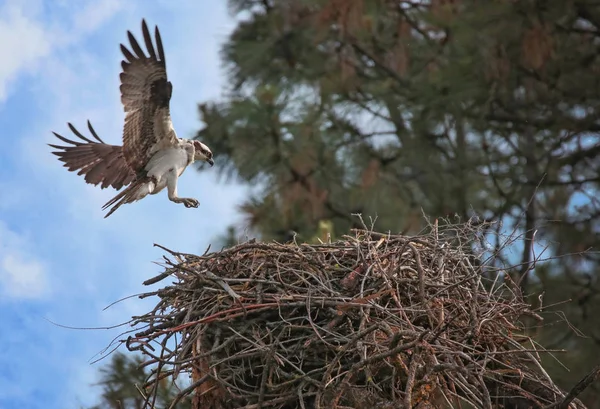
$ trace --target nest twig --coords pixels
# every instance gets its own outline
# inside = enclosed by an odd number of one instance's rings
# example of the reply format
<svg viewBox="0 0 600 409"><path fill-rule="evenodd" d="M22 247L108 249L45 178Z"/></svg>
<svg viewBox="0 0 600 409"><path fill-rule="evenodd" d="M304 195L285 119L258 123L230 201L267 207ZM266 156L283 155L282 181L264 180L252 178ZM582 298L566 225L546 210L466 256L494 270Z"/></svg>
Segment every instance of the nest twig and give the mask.
<svg viewBox="0 0 600 409"><path fill-rule="evenodd" d="M557 388L540 364L540 350L524 332L523 316L540 319L523 300L516 286L501 280L487 281L482 271L487 266L469 250L476 228L467 224L440 232L437 228L419 237L391 236L363 230L330 244L306 245L250 242L199 257L168 250L167 269L157 280L173 276L176 282L150 294L160 298L154 310L133 320L138 332L127 340L128 349L141 351L148 359L148 364L159 363L146 387L154 391L161 378L191 374L191 385L180 392L172 406L192 395L195 408L392 408L459 407L496 408L557 407L567 398L574 409L583 405Z"/></svg>

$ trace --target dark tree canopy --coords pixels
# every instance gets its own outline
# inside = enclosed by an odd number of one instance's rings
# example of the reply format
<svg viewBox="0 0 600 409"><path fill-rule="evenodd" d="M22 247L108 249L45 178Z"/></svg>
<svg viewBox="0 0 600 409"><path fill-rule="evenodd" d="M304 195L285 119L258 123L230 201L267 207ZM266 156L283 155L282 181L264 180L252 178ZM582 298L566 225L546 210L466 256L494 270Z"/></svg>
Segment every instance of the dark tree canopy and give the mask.
<svg viewBox="0 0 600 409"><path fill-rule="evenodd" d="M117 352L112 355L110 361L99 369L100 378L97 386L101 388L100 403L89 409L140 409L145 408L145 400L140 391L144 391L144 385L148 380L151 369L139 367L144 361L139 355L130 356ZM171 378L164 378L159 386L156 400L153 407L160 408L168 407L178 391L178 386L172 382ZM184 409L191 408L189 399L179 403L177 407ZM144 392L149 395L148 391Z"/></svg>
<svg viewBox="0 0 600 409"><path fill-rule="evenodd" d="M344 234L355 222L352 212L377 218L377 229L411 234L421 229L423 213L433 217L479 218L497 221L499 231L510 231L516 225L523 236L504 257L524 263L520 270L509 272L532 301L548 305L571 297L577 301L548 310L546 327L540 331L539 340L573 352L558 357L572 370L568 373L558 364L551 368L566 389L595 363L600 349L600 333L593 317L600 312L598 274L599 256L584 249L597 249L600 241L600 97L600 3L590 0L555 2L535 0L514 1L434 0L426 1L350 0L230 0L230 7L240 21L221 51L230 80L226 99L200 104L200 115L205 124L197 136L212 147L222 173L255 186L255 194L240 206L251 230L263 239L291 240L294 231L305 242L318 236L319 222L332 222L335 234ZM531 267L535 241L540 242L549 255L572 254ZM588 337L580 337L564 323L552 311L563 310L570 321ZM600 391L592 389L587 392L590 402L600 401Z"/></svg>

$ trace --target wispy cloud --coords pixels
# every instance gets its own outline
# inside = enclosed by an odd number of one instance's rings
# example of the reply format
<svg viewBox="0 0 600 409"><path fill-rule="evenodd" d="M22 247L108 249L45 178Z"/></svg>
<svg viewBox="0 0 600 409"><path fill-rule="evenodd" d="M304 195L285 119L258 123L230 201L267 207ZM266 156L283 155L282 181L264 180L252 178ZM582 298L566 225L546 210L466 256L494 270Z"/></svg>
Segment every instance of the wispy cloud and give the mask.
<svg viewBox="0 0 600 409"><path fill-rule="evenodd" d="M4 102L8 94L8 88L17 77L30 72L35 69L38 60L49 53L51 48L49 39L45 35L44 28L26 15L23 7L19 7L15 1L8 1L0 7L0 50L2 61L0 65L0 103Z"/></svg>
<svg viewBox="0 0 600 409"><path fill-rule="evenodd" d="M28 240L24 237L12 231L0 220L0 287L2 296L6 298L17 299L38 299L49 292L49 283L46 276L46 268L41 260L38 260L34 253Z"/></svg>
<svg viewBox="0 0 600 409"><path fill-rule="evenodd" d="M219 96L223 82L217 50L235 23L226 15L226 2L183 0L177 2L42 0L8 0L0 11L0 27L15 27L20 18L28 24L26 32L44 39L8 71L0 71L0 87L4 86L4 103L0 105L0 129L10 137L0 155L0 287L14 295L3 302L3 311L9 316L10 335L0 330L0 384L14 391L0 393L0 407L63 408L94 402L94 395L88 386L97 368L89 366L89 360L117 334L119 330L91 331L73 331L51 325L44 318L68 325L87 327L113 325L145 310L153 301L131 299L102 312L104 307L118 298L145 291L140 283L161 270L151 262L159 259L164 252L152 246L154 242L186 252L201 252L231 223L237 220L236 206L246 194L246 189L234 184L217 184L215 169L200 173L190 170L181 178L180 194L197 197L201 204L197 210L171 204L163 193L121 208L106 220L100 206L116 193L87 185L81 177L66 171L45 144L52 141L51 129L66 135L68 120L83 130L88 118L106 142L120 143L123 115L119 100L118 79L121 58L118 44L126 40L126 29L139 34L141 17L160 27L166 52L169 75L174 87L171 107L175 126L181 137L190 137L198 128L197 102ZM14 30L0 31L0 45L14 38ZM38 294L24 299L24 294Z"/></svg>

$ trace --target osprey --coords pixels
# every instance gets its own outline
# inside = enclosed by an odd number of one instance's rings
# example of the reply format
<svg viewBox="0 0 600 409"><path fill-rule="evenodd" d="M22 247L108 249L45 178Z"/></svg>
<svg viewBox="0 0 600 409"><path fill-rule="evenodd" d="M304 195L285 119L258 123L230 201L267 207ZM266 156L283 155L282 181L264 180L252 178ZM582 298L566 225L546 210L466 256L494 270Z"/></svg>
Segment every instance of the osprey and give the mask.
<svg viewBox="0 0 600 409"><path fill-rule="evenodd" d="M172 124L169 107L173 84L167 79L165 57L159 27L155 27L156 49L145 21L142 19L142 33L148 56L129 30L127 34L130 44L130 50L121 43L120 48L125 58L121 63L120 83L121 100L126 114L123 132L123 146L110 145L103 142L88 120L87 124L93 140L85 136L68 122L68 128L82 141L70 140L54 132L55 136L69 146L48 145L59 150L53 152L70 172L78 170L78 175L84 175L86 183L100 185L102 189L109 187L119 190L124 186L128 186L104 205L103 210L111 207L105 218L122 205L140 200L149 194L155 194L167 188L169 200L187 207L198 207L199 203L197 199L177 197L177 181L189 164L199 160L214 164L211 150L200 141L178 138Z"/></svg>

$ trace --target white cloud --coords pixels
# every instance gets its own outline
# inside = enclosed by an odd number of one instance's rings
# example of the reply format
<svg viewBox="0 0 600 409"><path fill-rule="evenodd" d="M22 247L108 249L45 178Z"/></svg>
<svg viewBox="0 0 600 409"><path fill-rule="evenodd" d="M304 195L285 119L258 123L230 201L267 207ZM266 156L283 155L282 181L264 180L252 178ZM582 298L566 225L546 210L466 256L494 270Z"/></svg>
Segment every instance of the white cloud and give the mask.
<svg viewBox="0 0 600 409"><path fill-rule="evenodd" d="M36 0L7 0L0 8L0 55L2 55L2 64L0 64L0 103L4 102L9 95L15 81L21 76L28 74L38 74L43 70L42 74L47 75L52 73L57 74L52 68L56 68L56 60L47 60L56 50L75 45L97 30L120 11L126 8L127 3L122 0L85 0L61 2L57 2L53 5L62 13L58 15L44 15L44 1ZM69 72L66 68L62 73ZM65 13L69 18L65 20Z"/></svg>
<svg viewBox="0 0 600 409"><path fill-rule="evenodd" d="M0 104L6 99L11 82L17 78L18 74L30 72L36 67L37 60L50 52L50 40L42 27L29 17L25 15L23 8L14 3L9 1L0 10L0 53L2 60L0 67Z"/></svg>
<svg viewBox="0 0 600 409"><path fill-rule="evenodd" d="M20 254L7 254L2 257L0 271L5 292L10 296L14 298L38 298L46 292L47 286L47 282L43 265L36 260L28 260Z"/></svg>
<svg viewBox="0 0 600 409"><path fill-rule="evenodd" d="M31 246L26 238L10 230L5 224L0 221L0 287L4 296L15 299L37 299L47 294L49 290L45 266L33 253Z"/></svg>
<svg viewBox="0 0 600 409"><path fill-rule="evenodd" d="M98 29L103 24L118 12L119 12L125 4L120 0L97 0L86 3L79 12L75 14L74 21L74 27L77 32L82 33L92 32Z"/></svg>

